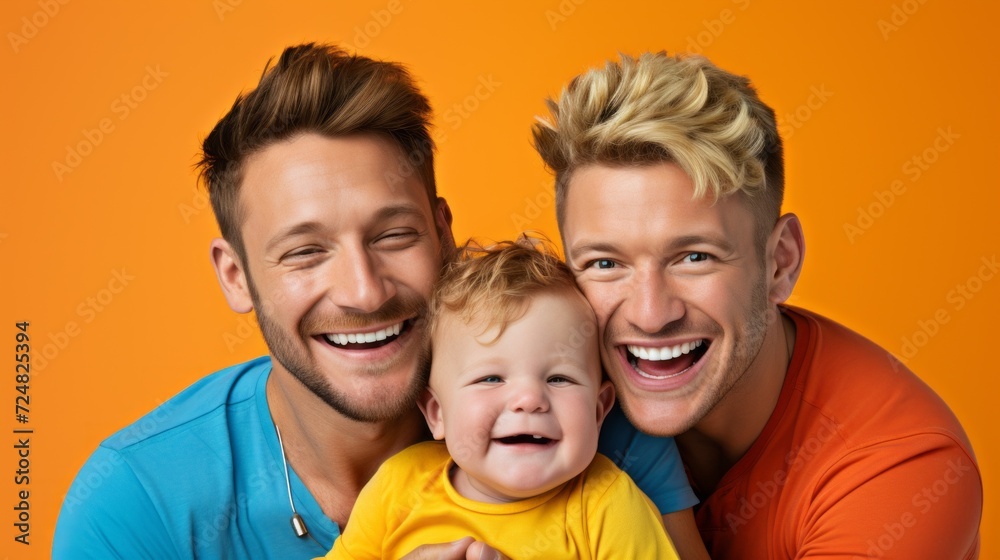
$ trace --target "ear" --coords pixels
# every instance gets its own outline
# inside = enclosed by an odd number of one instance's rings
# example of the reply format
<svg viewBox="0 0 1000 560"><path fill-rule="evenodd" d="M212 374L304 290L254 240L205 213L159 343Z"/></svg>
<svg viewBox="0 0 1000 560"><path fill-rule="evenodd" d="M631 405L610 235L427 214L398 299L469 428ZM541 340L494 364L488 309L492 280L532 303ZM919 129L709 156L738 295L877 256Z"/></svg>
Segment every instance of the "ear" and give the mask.
<svg viewBox="0 0 1000 560"><path fill-rule="evenodd" d="M597 423L599 429L609 412L615 401L615 391L613 385L609 380L604 380L601 385L597 397Z"/></svg>
<svg viewBox="0 0 1000 560"><path fill-rule="evenodd" d="M456 246L452 230L453 215L447 202L443 197L437 197L436 206L434 213L435 223L442 246L442 253L445 255L451 255L454 251Z"/></svg>
<svg viewBox="0 0 1000 560"><path fill-rule="evenodd" d="M417 404L424 416L435 440L443 440L445 436L444 427L444 423L441 405L432 389L428 386L417 399Z"/></svg>
<svg viewBox="0 0 1000 560"><path fill-rule="evenodd" d="M230 308L237 313L247 313L253 309L253 304L242 263L233 247L225 239L217 238L212 241L210 248L210 256L216 275Z"/></svg>
<svg viewBox="0 0 1000 560"><path fill-rule="evenodd" d="M801 223L795 214L785 214L780 218L768 239L766 249L766 262L768 278L768 296L771 303L775 304L784 302L791 294L802 268L805 249L804 238Z"/></svg>

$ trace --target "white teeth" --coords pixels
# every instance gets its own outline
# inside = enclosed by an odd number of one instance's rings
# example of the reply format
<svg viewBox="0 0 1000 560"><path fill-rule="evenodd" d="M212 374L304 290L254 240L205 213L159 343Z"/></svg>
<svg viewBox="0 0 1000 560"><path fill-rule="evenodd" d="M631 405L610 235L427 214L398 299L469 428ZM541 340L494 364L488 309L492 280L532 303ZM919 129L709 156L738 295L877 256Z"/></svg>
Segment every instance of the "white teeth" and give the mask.
<svg viewBox="0 0 1000 560"><path fill-rule="evenodd" d="M533 435L533 438L536 439L542 439L542 436L538 435Z"/></svg>
<svg viewBox="0 0 1000 560"><path fill-rule="evenodd" d="M326 335L327 341L333 344L344 345L351 343L364 343L382 341L400 334L404 322L401 322L376 331L365 333L333 333Z"/></svg>
<svg viewBox="0 0 1000 560"><path fill-rule="evenodd" d="M693 342L688 342L674 346L658 348L650 348L634 345L628 345L627 348L630 354L640 359L652 361L661 361L676 358L693 350L699 347L703 344L704 340L698 340Z"/></svg>

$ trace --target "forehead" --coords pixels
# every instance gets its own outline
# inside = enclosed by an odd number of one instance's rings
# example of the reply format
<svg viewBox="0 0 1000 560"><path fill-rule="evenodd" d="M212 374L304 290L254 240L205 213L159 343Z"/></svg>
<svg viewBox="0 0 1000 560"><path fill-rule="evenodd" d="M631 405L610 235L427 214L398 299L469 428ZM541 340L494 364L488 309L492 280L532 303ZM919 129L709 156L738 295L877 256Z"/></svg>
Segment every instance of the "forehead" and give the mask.
<svg viewBox="0 0 1000 560"><path fill-rule="evenodd" d="M255 228L266 228L270 224L307 221L317 218L330 222L357 218L384 205L408 205L429 211L430 203L421 179L412 167L406 165L399 148L388 138L372 134L362 134L331 138L308 132L271 145L250 157L245 163L240 198L246 225L251 222Z"/></svg>
<svg viewBox="0 0 1000 560"><path fill-rule="evenodd" d="M600 164L589 165L574 171L567 186L562 232L568 251L578 250L581 243L603 242L631 237L648 239L712 237L720 240L741 241L752 230L753 222L750 210L742 195L731 195L716 201L710 196L695 198L693 182L680 167L672 163L658 163L644 166L612 166Z"/></svg>

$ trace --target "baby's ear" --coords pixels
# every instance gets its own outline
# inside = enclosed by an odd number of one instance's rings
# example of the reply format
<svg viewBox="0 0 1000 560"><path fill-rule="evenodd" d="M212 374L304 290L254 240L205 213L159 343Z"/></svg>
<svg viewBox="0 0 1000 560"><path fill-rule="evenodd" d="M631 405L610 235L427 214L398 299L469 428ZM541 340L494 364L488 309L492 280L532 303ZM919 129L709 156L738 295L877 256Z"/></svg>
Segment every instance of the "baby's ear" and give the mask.
<svg viewBox="0 0 1000 560"><path fill-rule="evenodd" d="M615 399L615 391L613 385L609 380L604 380L601 385L597 397L597 425L600 427L614 403Z"/></svg>
<svg viewBox="0 0 1000 560"><path fill-rule="evenodd" d="M426 420L434 439L439 440L443 440L445 436L444 427L444 423L441 406L437 398L432 389L428 386L417 399L418 405Z"/></svg>

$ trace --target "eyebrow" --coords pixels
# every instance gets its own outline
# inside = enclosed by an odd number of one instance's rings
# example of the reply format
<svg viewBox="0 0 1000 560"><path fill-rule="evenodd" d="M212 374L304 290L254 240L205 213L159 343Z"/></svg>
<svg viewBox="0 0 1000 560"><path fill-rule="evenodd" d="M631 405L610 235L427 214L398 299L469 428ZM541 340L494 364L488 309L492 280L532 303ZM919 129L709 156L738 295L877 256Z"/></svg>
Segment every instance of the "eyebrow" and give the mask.
<svg viewBox="0 0 1000 560"><path fill-rule="evenodd" d="M275 236L265 245L265 252L270 252L273 248L281 243L286 239L300 235L314 233L321 230L323 226L319 223L314 221L310 221L293 225Z"/></svg>
<svg viewBox="0 0 1000 560"><path fill-rule="evenodd" d="M323 230L325 226L321 223L316 221L308 221L293 225L282 231L271 239L265 246L265 251L268 252L287 239L300 235L316 233ZM398 216L414 216L423 218L423 214L418 207L410 204L397 204L380 208L372 217L371 222L376 223L388 220Z"/></svg>
<svg viewBox="0 0 1000 560"><path fill-rule="evenodd" d="M383 221L402 215L409 215L423 218L424 216L420 209L416 206L411 204L397 204L390 206L384 207L375 213L372 222L378 222Z"/></svg>
<svg viewBox="0 0 1000 560"><path fill-rule="evenodd" d="M572 257L579 253L587 253L591 252L604 253L616 253L620 250L614 245L606 242L594 242L592 243L584 243L579 245L575 245L569 248L567 256Z"/></svg>
<svg viewBox="0 0 1000 560"><path fill-rule="evenodd" d="M676 238L667 246L672 249L678 249L689 246L705 244L714 246L726 252L731 252L735 250L734 246L730 242L723 238L700 235L689 235Z"/></svg>
<svg viewBox="0 0 1000 560"><path fill-rule="evenodd" d="M734 252L734 246L729 242L722 238L700 235L685 235L671 240L665 247L671 251L694 245L700 245L704 244L711 245L720 249L725 252ZM587 253L605 253L616 254L621 251L616 245L606 242L586 242L581 244L570 247L568 253L571 258L578 254Z"/></svg>

